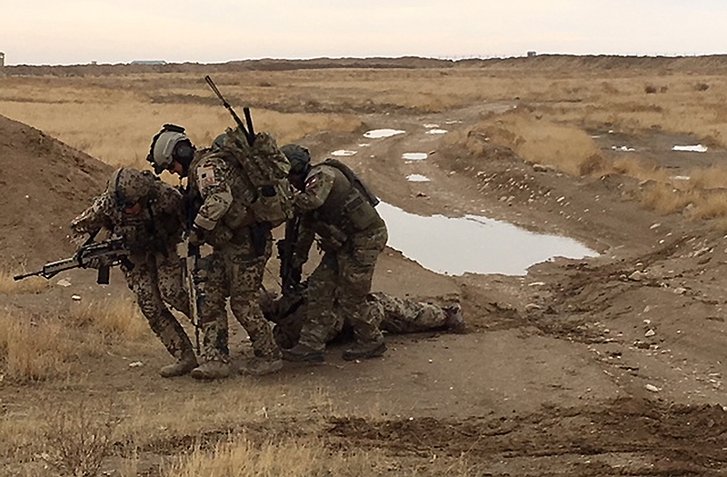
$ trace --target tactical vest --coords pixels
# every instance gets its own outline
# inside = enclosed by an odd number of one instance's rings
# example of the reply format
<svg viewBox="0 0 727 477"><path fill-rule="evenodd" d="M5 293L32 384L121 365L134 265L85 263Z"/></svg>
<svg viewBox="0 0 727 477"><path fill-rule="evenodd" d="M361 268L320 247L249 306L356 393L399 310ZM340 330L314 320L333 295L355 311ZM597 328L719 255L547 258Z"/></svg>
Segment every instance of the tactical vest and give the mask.
<svg viewBox="0 0 727 477"><path fill-rule="evenodd" d="M326 200L314 213L317 219L334 226L349 234L362 231L378 223L384 224L374 207L374 201L370 199L368 194L364 194L347 176L354 173L348 169L349 174L345 174L336 163L341 164L337 161L327 161L314 167L329 167L333 170L335 177L332 188ZM360 184L361 181L354 175ZM374 198L373 194L368 193Z"/></svg>
<svg viewBox="0 0 727 477"><path fill-rule="evenodd" d="M225 133L219 136L214 143L215 148L236 159L241 167L242 172L253 187L254 195L248 204L257 222L264 222L274 227L293 217L293 196L288 177L290 169L290 164L286 157L279 149L273 137L265 133L257 133L253 145L249 145L245 136L238 128L234 129L228 128Z"/></svg>

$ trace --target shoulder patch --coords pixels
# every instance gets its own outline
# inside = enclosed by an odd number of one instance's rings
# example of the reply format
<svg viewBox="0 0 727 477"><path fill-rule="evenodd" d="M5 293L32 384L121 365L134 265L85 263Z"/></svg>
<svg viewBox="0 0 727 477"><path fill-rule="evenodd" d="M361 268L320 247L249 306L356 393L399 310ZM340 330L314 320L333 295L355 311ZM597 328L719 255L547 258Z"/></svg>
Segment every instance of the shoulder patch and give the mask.
<svg viewBox="0 0 727 477"><path fill-rule="evenodd" d="M204 189L211 186L217 185L217 180L213 166L202 166L197 169L197 175L199 187L200 189Z"/></svg>

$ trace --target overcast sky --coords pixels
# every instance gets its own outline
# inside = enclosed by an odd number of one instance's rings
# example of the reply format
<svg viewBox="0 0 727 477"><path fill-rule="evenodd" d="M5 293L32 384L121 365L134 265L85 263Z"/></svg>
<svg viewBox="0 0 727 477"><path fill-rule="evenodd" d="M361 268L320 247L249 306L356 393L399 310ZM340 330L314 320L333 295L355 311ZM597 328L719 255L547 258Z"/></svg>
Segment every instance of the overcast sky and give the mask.
<svg viewBox="0 0 727 477"><path fill-rule="evenodd" d="M302 0L298 1L194 0L0 0L0 51L6 52L6 64L39 64L112 63L154 59L170 61L215 62L253 58L284 58L394 56L412 55L432 57L519 56L530 50L547 53L664 55L721 53L727 51L727 0L389 0Z"/></svg>

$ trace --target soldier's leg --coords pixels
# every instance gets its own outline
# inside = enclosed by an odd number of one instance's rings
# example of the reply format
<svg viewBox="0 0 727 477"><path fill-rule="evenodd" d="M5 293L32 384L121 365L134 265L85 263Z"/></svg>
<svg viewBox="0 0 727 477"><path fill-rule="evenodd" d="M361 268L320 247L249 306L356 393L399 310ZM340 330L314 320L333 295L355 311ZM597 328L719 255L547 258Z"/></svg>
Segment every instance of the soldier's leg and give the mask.
<svg viewBox="0 0 727 477"><path fill-rule="evenodd" d="M144 257L132 257L130 260L134 267L122 267L129 287L135 294L142 313L147 320L152 330L159 338L169 352L179 361L187 365L196 364L196 360L193 347L183 328L166 307L162 299L158 284L158 276L154 263ZM192 368L185 366L185 370L188 371Z"/></svg>
<svg viewBox="0 0 727 477"><path fill-rule="evenodd" d="M370 307L366 297L370 290L375 266L378 256L385 245L387 237L386 230L382 229L365 237L354 237L353 242L353 250L349 253L339 253L339 294L340 312L349 318L354 331L359 350L367 357L379 355L386 349L383 343L383 336L378 326L376 315L370 311ZM354 359L357 357L355 352L349 354L347 350L343 357Z"/></svg>
<svg viewBox="0 0 727 477"><path fill-rule="evenodd" d="M395 334L412 333L444 328L447 326L447 315L442 307L430 303L397 297L380 292L369 294L370 305L378 307L382 310L383 316L380 326L382 330Z"/></svg>
<svg viewBox="0 0 727 477"><path fill-rule="evenodd" d="M164 301L189 318L189 299L184 280L184 271L181 259L174 251L170 251L167 255L157 254L156 259L157 267L159 278L159 287Z"/></svg>
<svg viewBox="0 0 727 477"><path fill-rule="evenodd" d="M337 315L337 311L334 307L337 294L338 260L337 255L327 251L320 263L308 279L308 303L299 342L304 345L316 351L324 351L326 343L332 335L337 334L342 324Z"/></svg>
<svg viewBox="0 0 727 477"><path fill-rule="evenodd" d="M272 360L280 359L280 352L273 338L272 329L268 322L264 317L260 305L260 289L265 268L265 257L249 260L249 256L231 255L228 267L228 278L230 285L230 303L233 314L247 332L250 337L256 357Z"/></svg>
<svg viewBox="0 0 727 477"><path fill-rule="evenodd" d="M226 302L228 294L228 284L226 279L225 264L219 253L216 252L199 260L197 276L195 279L199 301L198 313L200 332L202 336L201 345L201 356L204 362L214 362L229 363L228 332Z"/></svg>

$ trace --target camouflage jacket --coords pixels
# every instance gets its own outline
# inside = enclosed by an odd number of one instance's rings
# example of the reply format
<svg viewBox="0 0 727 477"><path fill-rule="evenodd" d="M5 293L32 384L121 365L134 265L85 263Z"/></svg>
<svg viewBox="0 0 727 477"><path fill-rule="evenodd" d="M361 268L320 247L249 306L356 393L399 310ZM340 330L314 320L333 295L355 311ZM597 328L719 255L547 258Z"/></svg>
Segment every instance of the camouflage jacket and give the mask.
<svg viewBox="0 0 727 477"><path fill-rule="evenodd" d="M377 211L337 168L322 162L312 167L306 177L304 191L295 196L295 212L302 216L300 224L298 244L296 244L295 255L300 262L305 262L308 252L316 235L320 237L320 244L324 251L337 250L350 241L353 236L373 233L386 226Z"/></svg>
<svg viewBox="0 0 727 477"><path fill-rule="evenodd" d="M126 246L133 252L153 251L166 253L181 241L184 228L184 202L181 193L173 187L158 180L155 180L148 197L143 202L143 207L137 216L128 216L116 203L116 198L108 189L94 200L93 204L72 221L71 228L75 234L93 234L102 228L108 229L115 235L122 238Z"/></svg>
<svg viewBox="0 0 727 477"><path fill-rule="evenodd" d="M199 207L194 215L193 224L206 232L206 239L212 246L221 245L228 242L243 229L253 224L254 220L249 205L255 199L255 190L246 178L238 161L233 157L219 150L206 149L198 152L191 164L188 182L188 203L195 204Z"/></svg>

